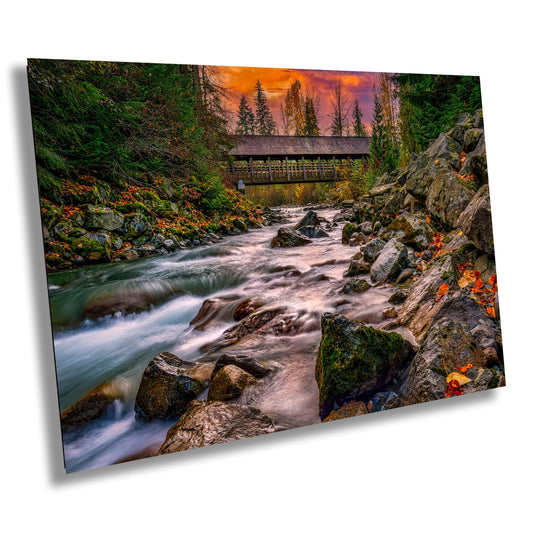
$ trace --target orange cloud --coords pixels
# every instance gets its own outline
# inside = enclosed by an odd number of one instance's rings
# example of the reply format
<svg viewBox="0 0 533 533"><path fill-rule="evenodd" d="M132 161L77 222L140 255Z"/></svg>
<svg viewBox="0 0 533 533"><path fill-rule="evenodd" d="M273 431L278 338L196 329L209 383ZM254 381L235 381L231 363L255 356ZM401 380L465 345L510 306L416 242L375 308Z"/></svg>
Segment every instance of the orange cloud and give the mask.
<svg viewBox="0 0 533 533"><path fill-rule="evenodd" d="M220 84L229 91L230 96L229 107L235 113L242 95L246 96L252 104L256 92L255 85L259 79L269 101L271 110L277 123L281 127L280 112L280 105L284 98L287 90L298 79L304 89L320 99L319 122L323 134L329 133L330 115L332 111L331 98L333 87L340 82L344 89L350 109L350 118L353 101L357 98L363 113L364 122L370 126L373 109L373 86L378 84L379 73L276 68L239 67L216 66Z"/></svg>

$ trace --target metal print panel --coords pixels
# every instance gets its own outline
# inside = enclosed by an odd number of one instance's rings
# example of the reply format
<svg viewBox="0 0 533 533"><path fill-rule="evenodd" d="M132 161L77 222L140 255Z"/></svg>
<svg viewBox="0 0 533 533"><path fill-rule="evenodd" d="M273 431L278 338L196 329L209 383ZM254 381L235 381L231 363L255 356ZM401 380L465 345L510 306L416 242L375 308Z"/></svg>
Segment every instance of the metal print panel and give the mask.
<svg viewBox="0 0 533 533"><path fill-rule="evenodd" d="M505 385L480 83L472 76L325 71L31 59L27 62L66 471L72 472L154 456L501 387Z"/></svg>

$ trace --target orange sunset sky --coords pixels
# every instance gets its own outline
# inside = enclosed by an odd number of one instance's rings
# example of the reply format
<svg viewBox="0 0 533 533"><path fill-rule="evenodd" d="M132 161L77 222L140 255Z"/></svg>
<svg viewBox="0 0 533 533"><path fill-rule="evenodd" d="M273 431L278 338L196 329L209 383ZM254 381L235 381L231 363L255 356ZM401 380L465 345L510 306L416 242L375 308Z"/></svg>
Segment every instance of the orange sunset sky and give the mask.
<svg viewBox="0 0 533 533"><path fill-rule="evenodd" d="M270 108L279 130L279 134L283 134L280 110L280 105L284 98L287 90L294 81L299 80L305 93L307 91L319 98L318 117L321 135L329 135L332 109L331 101L333 87L340 81L345 91L349 112L348 118L351 124L352 120L351 115L354 101L357 97L363 116L363 121L369 127L372 119L373 107L373 86L379 84L379 73L278 68L232 67L218 66L219 83L230 91L230 101L228 106L233 112L232 128L236 122L236 114L241 96L245 95L252 106L255 93L255 85L259 79L269 101Z"/></svg>

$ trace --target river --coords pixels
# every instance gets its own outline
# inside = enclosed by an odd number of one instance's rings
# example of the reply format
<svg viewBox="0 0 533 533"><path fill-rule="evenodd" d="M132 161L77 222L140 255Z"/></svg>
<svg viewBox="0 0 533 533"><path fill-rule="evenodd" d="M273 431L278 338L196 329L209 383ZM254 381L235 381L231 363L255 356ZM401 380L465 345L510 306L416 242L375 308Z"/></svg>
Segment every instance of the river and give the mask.
<svg viewBox="0 0 533 533"><path fill-rule="evenodd" d="M343 275L351 258L358 249L341 244L342 223L326 229L330 237L315 239L307 246L271 249L270 242L280 226L265 227L221 240L216 244L138 260L95 266L49 275L49 285L60 408L62 412L100 384L110 383L120 391L119 398L103 416L75 433L64 434L64 453L67 472L72 472L112 464L148 449L157 450L175 420L142 422L135 419L133 407L138 386L146 364L161 351L169 351L188 361L215 360L222 353L246 354L276 367L277 371L245 401L271 416L279 430L318 423L318 390L314 377L316 352L320 339L320 316L325 312L336 312L380 326L382 309L392 306L386 302L394 290L391 286L376 286L361 294L342 294L341 289L346 280ZM234 322L231 312L236 303L247 298L259 299L267 307L286 307L285 315L297 325L286 335L249 335L230 347L213 352L210 348ZM149 295L153 304L147 311L92 320L83 316L88 302L112 296L125 295ZM227 312L222 311L211 321L198 328L189 324L208 297L228 301ZM305 214L302 208L284 208L283 213L291 226ZM318 210L319 216L331 221L337 210Z"/></svg>

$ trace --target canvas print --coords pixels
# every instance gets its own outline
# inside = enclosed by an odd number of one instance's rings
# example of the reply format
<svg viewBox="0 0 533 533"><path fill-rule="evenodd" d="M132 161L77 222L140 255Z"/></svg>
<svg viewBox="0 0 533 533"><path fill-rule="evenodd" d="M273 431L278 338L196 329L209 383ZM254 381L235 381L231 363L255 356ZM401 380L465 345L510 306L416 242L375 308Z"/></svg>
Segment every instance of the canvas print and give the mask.
<svg viewBox="0 0 533 533"><path fill-rule="evenodd" d="M30 59L28 73L65 466L68 473L197 448L497 388L505 382L480 80L471 76Z"/></svg>

